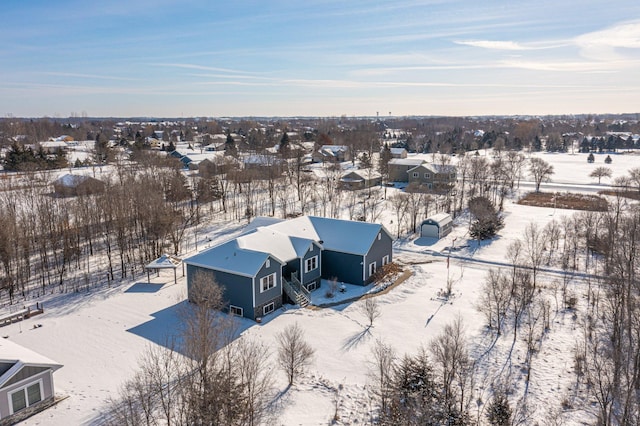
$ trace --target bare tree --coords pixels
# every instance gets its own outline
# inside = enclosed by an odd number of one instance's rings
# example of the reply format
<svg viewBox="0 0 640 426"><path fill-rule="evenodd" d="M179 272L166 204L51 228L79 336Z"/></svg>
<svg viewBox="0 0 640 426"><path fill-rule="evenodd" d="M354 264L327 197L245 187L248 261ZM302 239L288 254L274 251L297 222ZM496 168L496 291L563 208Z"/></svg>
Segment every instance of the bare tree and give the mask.
<svg viewBox="0 0 640 426"><path fill-rule="evenodd" d="M429 348L434 360L436 371L440 374L443 391L442 402L447 410L453 412L465 412L470 399L468 394L472 367L472 362L469 356L462 318L457 316L454 322L446 325L442 333L431 342Z"/></svg>
<svg viewBox="0 0 640 426"><path fill-rule="evenodd" d="M374 382L374 394L380 399L380 408L383 418L388 409L388 404L391 397L392 388L392 379L396 356L392 347L377 338L372 349L372 359L370 362L370 373L371 377Z"/></svg>
<svg viewBox="0 0 640 426"><path fill-rule="evenodd" d="M397 238L401 237L400 236L402 223L406 215L408 203L408 198L407 194L398 192L391 197L387 199L391 204L393 208L396 213L397 229Z"/></svg>
<svg viewBox="0 0 640 426"><path fill-rule="evenodd" d="M549 181L550 176L554 174L554 167L542 159L537 157L532 157L530 160L529 171L533 178L535 183L535 191L538 192L540 191L540 186L543 181Z"/></svg>
<svg viewBox="0 0 640 426"><path fill-rule="evenodd" d="M503 321L507 314L511 297L511 284L508 276L502 273L501 269L489 269L478 305L479 310L484 313L487 318L488 326L492 329L496 330L497 335L501 335Z"/></svg>
<svg viewBox="0 0 640 426"><path fill-rule="evenodd" d="M365 316L369 322L368 328L372 327L374 321L379 317L380 317L381 313L379 305L377 301L374 297L370 297L365 299L364 303L360 306L362 312Z"/></svg>
<svg viewBox="0 0 640 426"><path fill-rule="evenodd" d="M531 222L526 227L524 233L524 252L528 261L528 265L532 271L533 286L535 290L538 270L542 263L544 252L546 248L548 237L544 230L539 228L535 223Z"/></svg>
<svg viewBox="0 0 640 426"><path fill-rule="evenodd" d="M605 177L610 178L612 175L612 171L609 167L601 166L596 168L589 174L589 177L598 178L598 184L602 183L601 182L601 178Z"/></svg>
<svg viewBox="0 0 640 426"><path fill-rule="evenodd" d="M276 339L278 344L277 353L277 359L278 363L285 373L287 377L289 386L292 385L296 377L300 375L308 365L312 362L315 350L304 340L304 333L301 327L296 323L286 327L283 331L277 334Z"/></svg>

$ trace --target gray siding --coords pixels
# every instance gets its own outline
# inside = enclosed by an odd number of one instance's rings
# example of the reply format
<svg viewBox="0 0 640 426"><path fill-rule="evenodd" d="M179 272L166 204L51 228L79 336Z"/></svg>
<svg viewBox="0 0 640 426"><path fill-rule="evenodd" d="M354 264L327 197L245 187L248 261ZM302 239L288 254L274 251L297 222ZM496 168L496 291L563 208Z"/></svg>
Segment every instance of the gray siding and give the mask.
<svg viewBox="0 0 640 426"><path fill-rule="evenodd" d="M387 255L390 263L392 260L392 239L388 233L382 228L380 231L380 239L376 238L365 258L365 281L368 282L370 278L369 269L369 264L375 261L377 270L382 266L382 259Z"/></svg>
<svg viewBox="0 0 640 426"><path fill-rule="evenodd" d="M302 264L300 274L299 276L301 283L305 285L321 277L322 268L323 260L323 256L320 249L316 244L312 244L311 249L306 253L302 259ZM318 268L309 272L305 274L304 272L305 270L306 260L315 256L318 256Z"/></svg>
<svg viewBox="0 0 640 426"><path fill-rule="evenodd" d="M324 250L322 256L322 276L326 279L330 279L337 278L338 281L354 284L363 285L363 257L359 255L349 254L327 250Z"/></svg>
<svg viewBox="0 0 640 426"><path fill-rule="evenodd" d="M26 379L12 385L3 387L0 391L0 418L4 419L10 415L9 398L9 394L17 389L34 383L42 379L42 396L41 394L42 401L52 398L54 394L52 375L52 370L49 368L44 371L42 371Z"/></svg>
<svg viewBox="0 0 640 426"><path fill-rule="evenodd" d="M190 297L191 285L195 276L198 272L202 273L214 280L223 287L223 297L226 303L242 308L244 316L253 319L252 315L254 311L252 293L252 278L242 276L220 271L213 270L191 265L187 265L187 287L189 299Z"/></svg>
<svg viewBox="0 0 640 426"><path fill-rule="evenodd" d="M282 297L282 289L281 278L282 268L280 263L273 257L269 256L270 266L263 265L256 275L255 280L255 306L256 308ZM260 279L276 272L275 287L265 291L266 292L261 292ZM246 311L244 316L247 316Z"/></svg>

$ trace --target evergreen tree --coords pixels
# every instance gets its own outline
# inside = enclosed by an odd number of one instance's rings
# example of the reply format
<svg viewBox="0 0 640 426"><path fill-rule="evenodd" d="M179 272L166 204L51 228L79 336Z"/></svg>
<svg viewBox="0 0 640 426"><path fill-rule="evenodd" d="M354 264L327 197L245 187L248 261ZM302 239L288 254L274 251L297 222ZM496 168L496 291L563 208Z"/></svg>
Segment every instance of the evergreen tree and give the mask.
<svg viewBox="0 0 640 426"><path fill-rule="evenodd" d="M511 425L511 421L512 411L505 393L500 390L495 393L490 404L487 406L487 416L489 423L493 426L507 426Z"/></svg>
<svg viewBox="0 0 640 426"><path fill-rule="evenodd" d="M469 210L474 219L470 228L470 235L478 240L483 240L493 238L504 225L502 218L488 198L484 197L474 197L469 202Z"/></svg>

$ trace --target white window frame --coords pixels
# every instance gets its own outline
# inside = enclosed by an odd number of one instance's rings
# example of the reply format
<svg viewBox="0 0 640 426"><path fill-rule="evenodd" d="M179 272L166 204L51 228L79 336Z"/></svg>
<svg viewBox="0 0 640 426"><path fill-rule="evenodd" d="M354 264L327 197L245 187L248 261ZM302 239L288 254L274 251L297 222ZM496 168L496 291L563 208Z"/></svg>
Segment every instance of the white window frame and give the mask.
<svg viewBox="0 0 640 426"><path fill-rule="evenodd" d="M379 233L377 237L378 240L381 240L381 233Z"/></svg>
<svg viewBox="0 0 640 426"><path fill-rule="evenodd" d="M269 303L263 306L263 316L268 314L274 311L275 309L274 301ZM267 309L270 308L269 310Z"/></svg>
<svg viewBox="0 0 640 426"><path fill-rule="evenodd" d="M390 256L386 255L382 258L382 263L381 261L382 266L384 266L389 263L389 257Z"/></svg>
<svg viewBox="0 0 640 426"><path fill-rule="evenodd" d="M276 287L276 274L275 272L273 273L268 275L261 278L260 279L260 292L262 293L266 291ZM267 283L271 280L268 279L272 277L272 283L269 287L265 287L265 283L269 284Z"/></svg>
<svg viewBox="0 0 640 426"><path fill-rule="evenodd" d="M425 179L429 179L430 178L430 174L428 173L424 173L424 177Z"/></svg>
<svg viewBox="0 0 640 426"><path fill-rule="evenodd" d="M307 290L312 291L314 291L321 287L321 283L318 281L314 281L306 285Z"/></svg>
<svg viewBox="0 0 640 426"><path fill-rule="evenodd" d="M372 276L376 271L377 267L377 263L375 261L369 264L369 276Z"/></svg>
<svg viewBox="0 0 640 426"><path fill-rule="evenodd" d="M267 259L265 263L265 267L268 268L270 267L270 259Z"/></svg>
<svg viewBox="0 0 640 426"><path fill-rule="evenodd" d="M12 395L19 392L23 392L25 399L25 406L22 410L26 409L33 405L43 401L44 400L43 396L44 396L43 382L42 378L32 382L27 383L12 391L7 393L8 403L10 414L11 415L15 414L13 407ZM38 383L40 392L40 400L35 402L36 403L30 405L27 390L27 388Z"/></svg>
<svg viewBox="0 0 640 426"><path fill-rule="evenodd" d="M308 273L317 269L319 264L319 260L317 255L312 257L305 260L305 273ZM313 265L309 264L313 263ZM312 268L309 266L313 266Z"/></svg>
<svg viewBox="0 0 640 426"><path fill-rule="evenodd" d="M419 176L419 172L413 172L413 176L414 178L418 178Z"/></svg>
<svg viewBox="0 0 640 426"><path fill-rule="evenodd" d="M243 308L234 305L230 305L229 308L229 313L232 315L243 317ZM235 310L236 312L233 311Z"/></svg>

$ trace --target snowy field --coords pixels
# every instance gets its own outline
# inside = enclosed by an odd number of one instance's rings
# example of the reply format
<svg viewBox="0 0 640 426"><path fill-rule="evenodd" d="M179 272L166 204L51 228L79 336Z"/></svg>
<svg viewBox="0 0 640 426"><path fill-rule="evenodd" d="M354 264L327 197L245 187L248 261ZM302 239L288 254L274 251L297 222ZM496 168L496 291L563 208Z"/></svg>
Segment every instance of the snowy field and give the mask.
<svg viewBox="0 0 640 426"><path fill-rule="evenodd" d="M377 338L394 347L398 355L413 354L422 345L427 345L445 326L459 316L463 319L471 353L483 375L475 385L480 411L490 396L490 382L498 372L522 386L513 393L516 399L525 392L524 373L519 364L525 356L524 343L517 342L509 363L507 353L511 348L512 335L508 334L494 342L495 336L486 332L486 318L476 309L479 293L491 261L505 261L507 247L513 239L522 237L524 228L532 221L542 225L554 218L559 219L574 212L516 205L511 199L505 203L505 226L497 239L479 246L468 238L467 225L462 218L449 236L435 243L413 238L399 239L394 245L394 259L414 275L390 291L376 295L382 314L366 332L367 321L358 301L321 309L301 309L287 305L266 318L262 324L240 320L244 337L270 342L289 324L298 323L305 331L306 340L316 349L314 362L305 376L286 393L275 407L279 425L327 425L338 407L339 424L367 424L371 419L372 404L368 396L370 351ZM185 308L186 282L181 276L174 285L172 273L166 272L146 283L146 276L139 276L137 280L87 293L46 296L37 300L45 303L46 313L0 329L3 336L64 365L54 376L57 394L66 398L55 406L25 421L23 425L98 425L108 397L116 397L119 385L132 374L144 347L163 343L176 329L180 310ZM533 362L531 378L527 391L533 418L542 421L560 409L560 402L575 389L572 349L576 342L576 320L560 311L551 318L553 324ZM537 154L556 167L551 180L561 185L597 185L597 180L587 177L593 168L604 165L604 156L596 155L596 163L587 165L586 154ZM238 235L244 223L231 222L216 225L207 232L214 244ZM640 166L640 156L633 154L612 155L614 177L625 174L630 168ZM576 410L565 417L566 424L584 424L594 420L589 413L589 401L585 401L584 410ZM454 280L453 297L446 300L438 296L447 283L447 275ZM275 370L275 392L286 389L284 374ZM382 214L380 219L394 235L393 215L390 211ZM352 297L365 290L349 286L341 297ZM550 286L556 276L552 273L543 273L542 286ZM455 249L448 270L446 256L455 239ZM581 294L581 283L575 283L575 292ZM479 258L490 263L473 262ZM603 180L601 188L611 182Z"/></svg>

